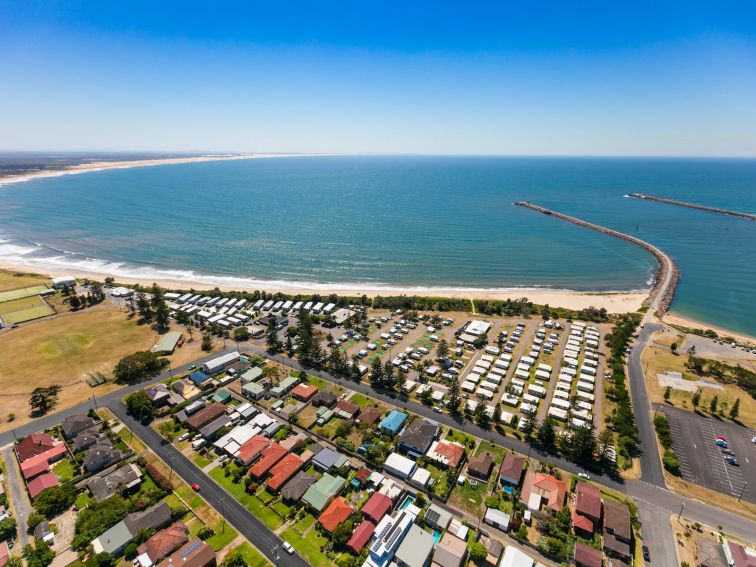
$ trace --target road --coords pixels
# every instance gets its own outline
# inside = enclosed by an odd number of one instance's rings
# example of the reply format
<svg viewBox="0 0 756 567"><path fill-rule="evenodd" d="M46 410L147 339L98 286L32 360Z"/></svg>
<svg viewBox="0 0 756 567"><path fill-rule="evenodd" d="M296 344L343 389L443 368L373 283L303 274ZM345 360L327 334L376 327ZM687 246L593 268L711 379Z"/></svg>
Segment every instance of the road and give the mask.
<svg viewBox="0 0 756 567"><path fill-rule="evenodd" d="M283 541L271 531L264 524L197 467L171 444L164 444L159 434L149 427L143 425L130 417L121 403L112 403L108 408L154 452L171 465L174 472L189 484L198 483L201 488L200 494L215 510L219 511L229 524L247 539L270 560L276 563L273 550L276 546L279 551L279 559L277 565L285 567L304 567L309 564L298 555L289 555L282 550Z"/></svg>
<svg viewBox="0 0 756 567"><path fill-rule="evenodd" d="M2 449L3 459L6 464L6 477L10 500L12 501L18 529L19 542L22 548L29 543L29 537L27 533L27 525L26 521L32 510L31 506L17 462L12 446L7 446Z"/></svg>

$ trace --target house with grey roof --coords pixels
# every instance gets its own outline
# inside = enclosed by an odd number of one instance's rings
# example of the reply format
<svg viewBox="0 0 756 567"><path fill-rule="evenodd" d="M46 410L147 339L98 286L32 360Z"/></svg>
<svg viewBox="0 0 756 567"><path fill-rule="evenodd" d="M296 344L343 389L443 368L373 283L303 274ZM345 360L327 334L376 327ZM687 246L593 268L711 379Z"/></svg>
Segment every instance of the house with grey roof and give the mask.
<svg viewBox="0 0 756 567"><path fill-rule="evenodd" d="M138 466L133 463L130 463L108 474L91 479L87 485L90 492L95 499L99 501L106 499L115 494L128 491L140 485L142 480L142 473Z"/></svg>

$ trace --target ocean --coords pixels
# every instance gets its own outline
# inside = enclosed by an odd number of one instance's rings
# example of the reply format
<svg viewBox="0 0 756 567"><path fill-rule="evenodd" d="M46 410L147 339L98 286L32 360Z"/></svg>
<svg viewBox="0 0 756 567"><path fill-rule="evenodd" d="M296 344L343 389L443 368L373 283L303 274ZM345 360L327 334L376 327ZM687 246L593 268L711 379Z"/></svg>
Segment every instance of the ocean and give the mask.
<svg viewBox="0 0 756 567"><path fill-rule="evenodd" d="M311 287L328 286L498 289L518 287L543 287L584 291L647 290L656 269L651 255L627 242L514 206L513 201L526 200L643 238L675 257L683 275L672 308L678 314L756 336L756 222L625 197L630 192L641 192L747 212L756 212L756 160L374 156L323 156L191 163L104 171L39 179L0 186L0 259L40 266L81 269L124 276L196 280L220 284L289 283Z"/></svg>

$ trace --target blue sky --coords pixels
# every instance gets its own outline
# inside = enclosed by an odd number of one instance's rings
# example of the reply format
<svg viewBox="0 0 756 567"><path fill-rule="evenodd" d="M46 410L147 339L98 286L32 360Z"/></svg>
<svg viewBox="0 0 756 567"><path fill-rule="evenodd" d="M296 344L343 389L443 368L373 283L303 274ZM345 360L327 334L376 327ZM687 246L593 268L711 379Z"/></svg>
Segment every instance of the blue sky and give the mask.
<svg viewBox="0 0 756 567"><path fill-rule="evenodd" d="M0 150L246 151L423 153L438 154L756 156L756 5L752 2L459 2L114 2L0 1Z"/></svg>

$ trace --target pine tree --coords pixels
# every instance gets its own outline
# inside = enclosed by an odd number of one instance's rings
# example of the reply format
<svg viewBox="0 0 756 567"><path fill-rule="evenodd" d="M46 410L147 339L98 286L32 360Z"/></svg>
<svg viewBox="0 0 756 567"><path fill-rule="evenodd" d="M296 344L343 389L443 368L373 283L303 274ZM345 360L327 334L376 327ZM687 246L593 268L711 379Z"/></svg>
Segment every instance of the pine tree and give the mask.
<svg viewBox="0 0 756 567"><path fill-rule="evenodd" d="M537 432L537 440L539 445L545 449L550 450L554 448L556 439L556 432L554 422L551 417L546 417L541 424Z"/></svg>
<svg viewBox="0 0 756 567"><path fill-rule="evenodd" d="M268 324L266 332L266 345L268 353L275 354L280 352L281 344L278 338L275 320L271 317L268 321Z"/></svg>
<svg viewBox="0 0 756 567"><path fill-rule="evenodd" d="M695 391L692 397L692 403L694 411L695 412L697 408L700 403L701 395L699 389Z"/></svg>
<svg viewBox="0 0 756 567"><path fill-rule="evenodd" d="M717 411L718 403L718 397L716 394L711 400L709 405L710 413L713 415L715 415Z"/></svg>
<svg viewBox="0 0 756 567"><path fill-rule="evenodd" d="M380 360L377 356L371 363L370 380L372 386L378 388L383 385L383 368L381 364Z"/></svg>
<svg viewBox="0 0 756 567"><path fill-rule="evenodd" d="M459 386L458 381L454 379L449 389L448 394L447 406L452 414L457 414L458 412L461 401L459 393Z"/></svg>
<svg viewBox="0 0 756 567"><path fill-rule="evenodd" d="M671 387L669 386L668 385L665 389L663 396L666 403L667 402L668 403L670 399L671 395Z"/></svg>
<svg viewBox="0 0 756 567"><path fill-rule="evenodd" d="M501 422L501 415L502 411L500 406L497 402L494 407L494 409L492 419L494 427L498 427Z"/></svg>
<svg viewBox="0 0 756 567"><path fill-rule="evenodd" d="M739 410L740 400L738 397L735 402L731 408L729 414L731 420L736 421L739 415Z"/></svg>

